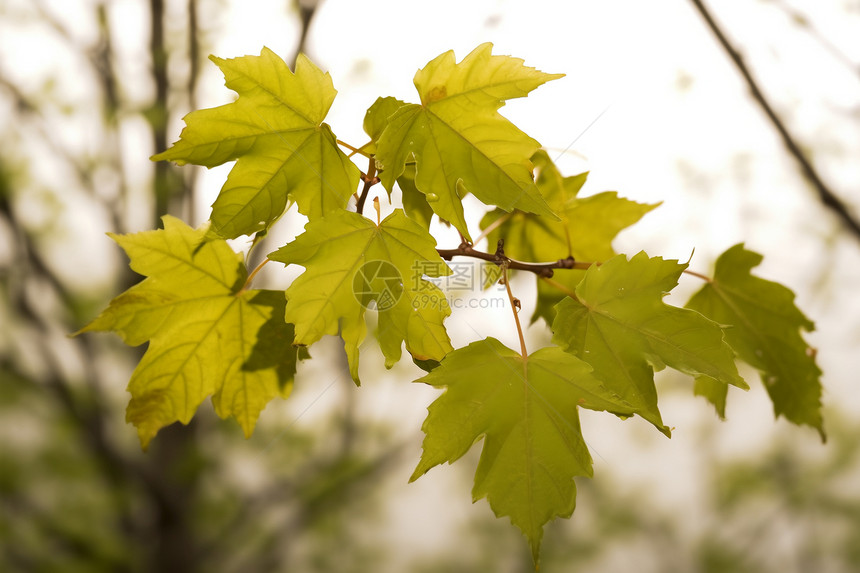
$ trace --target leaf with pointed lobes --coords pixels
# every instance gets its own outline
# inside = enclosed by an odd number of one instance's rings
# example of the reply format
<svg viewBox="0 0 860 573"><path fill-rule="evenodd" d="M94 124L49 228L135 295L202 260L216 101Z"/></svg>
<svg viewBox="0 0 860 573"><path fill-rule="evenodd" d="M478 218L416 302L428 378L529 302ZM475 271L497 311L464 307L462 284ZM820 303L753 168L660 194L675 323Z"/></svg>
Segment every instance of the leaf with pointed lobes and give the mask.
<svg viewBox="0 0 860 573"><path fill-rule="evenodd" d="M499 206L507 212L515 208L555 218L554 213L541 196L534 181L531 157L540 145L497 112L506 100L525 96L545 82L562 77L564 74L547 74L523 65L523 60L507 56L491 55L492 44L486 43L479 46L457 64L453 51L444 52L416 73L414 80L422 104L409 104L396 107L390 102L385 104L386 124L376 143L376 157L382 168L380 179L389 192L408 163L415 163L415 187L426 195L434 212L441 218L452 223L466 238L470 238L461 201L465 193L471 193L484 203Z"/></svg>
<svg viewBox="0 0 860 573"><path fill-rule="evenodd" d="M388 124L391 117L401 108L410 104L393 97L380 97L367 109L363 123L363 130L370 136L373 143L375 144L384 131Z"/></svg>
<svg viewBox="0 0 860 573"><path fill-rule="evenodd" d="M556 347L541 348L525 358L493 338L487 338L451 352L431 373L415 381L446 390L428 409L429 413L422 427L425 434L421 459L411 478L415 480L435 466L460 459L482 437L484 442L472 493L474 502L485 496L497 517L508 516L526 537L537 566L544 524L556 517L570 517L575 507L576 489L574 476L592 476L592 460L581 432L578 411L579 407L632 415L634 408L595 378L589 365Z"/></svg>
<svg viewBox="0 0 860 573"><path fill-rule="evenodd" d="M497 209L486 214L479 225L485 229L505 216L504 222L488 234L488 244L495 245L499 239L504 239L506 254L514 259L536 262L550 262L572 256L580 262L601 262L616 255L611 243L619 232L637 222L660 204L645 204L619 197L616 192L604 192L580 198L579 193L586 181L588 172L564 178L545 150L540 150L531 158L538 170L537 185L545 200L560 217L560 221L539 215L517 211L507 214ZM541 317L551 325L555 316L555 305L565 297L563 290L537 278L538 295L535 310L531 318L532 323ZM585 274L582 270L560 269L555 272L552 280L568 291L573 291Z"/></svg>
<svg viewBox="0 0 860 573"><path fill-rule="evenodd" d="M826 439L821 411L821 371L816 363L815 352L803 339L801 332L814 330L814 324L795 305L793 292L784 286L752 275L751 270L762 262L762 255L746 249L742 243L730 248L718 258L713 279L691 298L686 307L700 312L722 324L730 325L725 331L726 339L740 359L759 370L766 389L773 404L775 416L781 416L798 425L807 425L817 430L822 440Z"/></svg>
<svg viewBox="0 0 860 573"><path fill-rule="evenodd" d="M223 238L234 238L268 229L283 213L290 198L297 203L299 212L313 219L344 208L357 187L361 172L340 149L330 127L323 121L337 93L328 73L324 73L302 54L297 57L295 73L271 50L264 48L259 56L246 56L229 59L209 57L224 73L227 87L240 94L234 102L218 107L194 111L185 117L186 126L175 144L167 150L154 156L153 160L171 160L180 164L191 163L210 167L237 160L213 206L211 218L213 231Z"/></svg>
<svg viewBox="0 0 860 573"><path fill-rule="evenodd" d="M433 284L421 277L448 275L451 271L435 250L435 238L398 208L378 225L355 212L341 211L308 223L303 234L287 245L269 255L270 259L284 263L301 265L306 269L286 291L287 304L285 313L286 321L295 325L295 344L311 345L323 336L340 334L343 338L353 380L358 383L359 347L366 335L365 311L375 305L379 318L377 337L389 368L399 361L403 342L412 356L419 361L440 360L452 349L443 321L451 312L442 292Z"/></svg>
<svg viewBox="0 0 860 573"><path fill-rule="evenodd" d="M284 303L282 292L244 289L247 276L242 256L236 253L221 239L212 240L205 227L195 230L174 217L164 216L164 229L125 235L110 235L131 258L131 269L148 277L115 298L106 310L80 331L115 331L129 345L150 344L127 385L131 396L126 419L136 427L144 450L160 429L174 422L189 423L201 402L210 395L217 414L223 418L234 417L249 437L263 408L276 396L286 397L291 389L299 352L292 344L293 326L283 321Z"/></svg>
<svg viewBox="0 0 860 573"><path fill-rule="evenodd" d="M663 425L657 402L654 372L668 366L695 377L706 376L723 385L729 384L748 390L747 384L738 374L732 350L726 341L721 326L697 312L664 304L663 297L677 285L677 281L687 265L657 257L649 258L643 251L629 260L623 255L616 256L599 266L590 267L575 291L576 299L568 297L558 303L553 328L555 342L593 367L595 375L609 388L635 407L638 414L669 436L669 428Z"/></svg>

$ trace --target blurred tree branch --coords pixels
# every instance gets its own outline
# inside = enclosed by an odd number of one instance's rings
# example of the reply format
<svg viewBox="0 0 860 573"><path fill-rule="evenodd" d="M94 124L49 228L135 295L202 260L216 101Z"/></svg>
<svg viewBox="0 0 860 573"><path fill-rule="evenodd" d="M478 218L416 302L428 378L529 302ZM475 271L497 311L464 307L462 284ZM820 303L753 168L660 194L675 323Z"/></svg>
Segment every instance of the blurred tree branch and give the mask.
<svg viewBox="0 0 860 573"><path fill-rule="evenodd" d="M43 183L46 201L70 191L93 201L80 211L59 212L44 227L97 213L107 215L112 231L125 233L168 212L193 218L195 168L180 170L165 161L154 164L143 179L124 162L122 134L129 120L145 119L154 153L167 148L169 119L196 108L196 89L200 72L201 8L216 6L197 0L149 0L139 5L151 17L148 44L136 47L150 58L150 69L138 78L151 84L153 96L141 105L130 98L123 70L123 39L111 1L98 0L81 11L80 17L91 18L95 35L84 38L49 2L34 0L31 10L17 14L24 24L36 24L81 63L79 82L90 87L86 101L78 104L61 92L41 94L13 75L0 73L0 95L16 113L5 138L9 144L0 151L0 230L10 237L9 263L0 262L0 316L9 316L8 333L18 346L0 347L0 413L41 410L37 422L47 441L17 452L18 440L0 440L0 569L49 570L82 566L89 571L229 571L239 538L258 548L253 559L273 570L303 551L294 551L292 537L315 538L310 525L366 500L368 496L351 494L376 482L381 472L397 460L399 445L374 458L354 447L356 436L364 436L348 401L346 414L337 427L340 449L306 458L294 467L268 468L267 486L259 497L228 483L238 501L238 515L224 515L225 500L206 491L206 484L225 480L224 469L231 462L229 453L204 451L196 428L208 420L167 427L145 457L114 427L123 415L112 394L118 382L112 373L134 363L142 352L88 336L66 339L90 314L93 294L71 284L25 210L39 204L39 195L24 197L40 187L31 183L27 142L35 141L49 156L33 160L33 170L49 166L70 174L62 189ZM81 116L99 143L96 151L56 136L56 110ZM298 4L299 48L303 50L317 2ZM70 515L44 495L45 491L68 497L68 503L88 515ZM123 290L140 279L123 264L113 277ZM144 196L152 210L141 216L129 210ZM272 513L289 508L295 520L270 519ZM69 469L51 467L59 459L85 474L68 475ZM75 499L77 490L84 490L92 498ZM9 398L5 394L20 391L25 398ZM26 349L29 361L14 349ZM19 531L14 522L29 524ZM184 9L184 20L173 22ZM176 60L188 66L168 66ZM245 451L255 444L242 442ZM234 430L229 439L240 439Z"/></svg>
<svg viewBox="0 0 860 573"><path fill-rule="evenodd" d="M293 0L293 5L298 11L300 30L300 36L292 63L292 69L295 70L296 59L299 53L305 53L307 40L311 24L321 0Z"/></svg>
<svg viewBox="0 0 860 573"><path fill-rule="evenodd" d="M747 84L754 99L763 111L779 135L788 152L795 158L802 173L815 190L821 202L837 216L855 239L860 240L860 221L851 213L850 209L824 181L814 166L801 149L795 138L776 112L746 64L742 55L733 45L707 8L702 0L690 0L729 57Z"/></svg>
<svg viewBox="0 0 860 573"><path fill-rule="evenodd" d="M854 61L828 38L827 35L818 30L803 13L781 0L773 0L775 5L787 15L797 26L801 28L814 39L835 59L860 78L860 64Z"/></svg>

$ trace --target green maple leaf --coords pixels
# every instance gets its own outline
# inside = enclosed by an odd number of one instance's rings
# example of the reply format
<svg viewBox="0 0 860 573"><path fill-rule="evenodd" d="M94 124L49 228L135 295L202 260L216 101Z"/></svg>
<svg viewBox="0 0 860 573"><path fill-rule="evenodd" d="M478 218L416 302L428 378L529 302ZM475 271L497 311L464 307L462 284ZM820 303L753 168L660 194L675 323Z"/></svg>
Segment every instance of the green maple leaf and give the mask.
<svg viewBox="0 0 860 573"><path fill-rule="evenodd" d="M581 262L601 262L615 255L611 242L620 231L635 223L660 204L643 204L619 197L616 192L605 192L582 198L577 195L586 181L588 172L564 178L544 150L540 150L531 159L539 169L537 185L547 203L562 220L554 220L540 215L516 211L509 215L498 209L487 213L479 225L484 230L504 216L508 218L488 235L488 245L496 245L499 239L504 239L506 254L515 259L534 262L550 262L570 256ZM542 317L550 325L555 315L554 306L566 295L560 289L542 280L538 280L538 296L532 322ZM584 275L580 270L557 270L552 279L568 291L573 291Z"/></svg>
<svg viewBox="0 0 860 573"><path fill-rule="evenodd" d="M414 165L407 165L402 175L396 179L398 186L401 190L403 209L410 219L414 220L419 223L422 227L429 230L433 214L432 206L427 201L424 194L419 191L415 184L415 177L416 173Z"/></svg>
<svg viewBox="0 0 860 573"><path fill-rule="evenodd" d="M324 73L302 54L297 57L295 75L291 72L285 62L269 49L263 48L260 56L246 56L232 59L210 58L224 73L227 87L240 94L235 102L214 108L195 111L186 116L180 139L169 149L153 157L154 160L172 160L180 164L191 163L210 167L237 160L214 204L211 219L213 228L221 237L232 238L266 229L283 214L290 196L298 205L298 211L312 219L345 207L351 195L355 192L360 174L358 169L339 148L330 127L323 121L337 93L328 74Z"/></svg>
<svg viewBox="0 0 860 573"><path fill-rule="evenodd" d="M720 326L697 312L667 305L662 300L663 296L674 288L687 265L640 253L629 260L620 254L601 265L589 267L575 292L577 299L566 298L556 305L556 317L552 326L556 343L593 366L595 374L612 390L636 408L638 414L669 436L669 429L664 426L658 408L653 372L667 366L691 375L708 377L723 385L728 384L747 389L747 385L737 373L732 350L726 342Z"/></svg>
<svg viewBox="0 0 860 573"><path fill-rule="evenodd" d="M284 299L281 292L243 289L247 275L242 256L232 251L225 241L207 239L207 228L192 229L176 218L164 216L164 230L110 236L128 253L133 270L148 277L115 298L104 312L80 331L116 331L130 346L150 342L147 350L131 377L128 388L131 398L127 411L127 420L136 426L144 450L160 428L177 421L187 424L202 401L210 394L218 416L236 418L247 436L251 435L260 412L276 395L286 397L290 392L297 359L297 349L291 345L294 327L283 322Z"/></svg>
<svg viewBox="0 0 860 573"><path fill-rule="evenodd" d="M395 107L389 103L378 107L390 113L376 143L376 157L382 168L380 179L389 192L407 164L414 161L416 166L415 186L424 194L437 214L454 225L464 236L469 237L460 199L469 191L484 203L497 205L506 210L517 209L554 216L534 184L530 157L539 147L538 142L526 135L498 113L505 100L525 96L543 83L564 76L560 74L546 74L524 65L522 59L491 55L492 44L487 43L478 47L457 65L453 50L440 55L416 73L414 81L422 103Z"/></svg>
<svg viewBox="0 0 860 573"><path fill-rule="evenodd" d="M389 123L389 118L402 107L410 105L403 101L393 97L380 97L367 109L363 123L363 129L372 139L371 153L375 154L375 144Z"/></svg>
<svg viewBox="0 0 860 573"><path fill-rule="evenodd" d="M422 225L425 229L429 229L433 211L424 194L419 191L415 184L416 169L414 161L407 163L401 175L396 178L397 186L401 189L403 209L409 217ZM401 108L409 104L392 97L379 97L367 111L363 126L365 131L372 139L371 144L364 148L371 153L376 154L376 147L375 143L388 125L388 119ZM391 193L389 188L389 198Z"/></svg>
<svg viewBox="0 0 860 573"><path fill-rule="evenodd" d="M591 366L556 347L543 348L524 358L492 337L452 352L431 373L416 381L447 390L428 408L429 413L422 428L426 435L421 459L412 476L413 481L435 466L445 462L452 463L462 457L482 435L484 442L472 493L474 502L486 496L496 516L507 516L526 536L537 564L544 523L558 516L569 517L575 509L575 476L592 476L592 461L580 430L578 407L632 414L633 408L591 375Z"/></svg>
<svg viewBox="0 0 860 573"><path fill-rule="evenodd" d="M721 419L725 420L725 413L728 390L728 386L708 377L697 377L694 384L694 395L703 397L712 404L717 414Z"/></svg>
<svg viewBox="0 0 860 573"><path fill-rule="evenodd" d="M821 371L816 364L814 352L803 339L801 330L813 331L815 325L794 305L794 293L782 285L753 276L750 271L761 263L762 258L760 254L744 249L743 244L738 244L727 250L717 260L714 278L692 297L687 306L706 315L722 324L730 325L725 331L726 339L740 358L760 371L763 382L773 403L775 416L782 415L795 424L812 426L825 439L821 409Z"/></svg>
<svg viewBox="0 0 860 573"><path fill-rule="evenodd" d="M378 225L357 213L342 211L308 223L303 234L294 241L268 256L272 260L304 266L306 270L287 290L286 321L295 325L295 344L310 345L326 334L335 335L339 329L344 341L353 379L358 382L358 349L366 334L365 311L373 300L379 310L378 339L386 360L386 366L391 367L401 356L401 344L405 341L407 350L418 360L439 360L452 349L442 321L451 311L439 288L420 277L448 275L451 271L436 252L434 238L417 223L406 217L402 210L396 210Z"/></svg>

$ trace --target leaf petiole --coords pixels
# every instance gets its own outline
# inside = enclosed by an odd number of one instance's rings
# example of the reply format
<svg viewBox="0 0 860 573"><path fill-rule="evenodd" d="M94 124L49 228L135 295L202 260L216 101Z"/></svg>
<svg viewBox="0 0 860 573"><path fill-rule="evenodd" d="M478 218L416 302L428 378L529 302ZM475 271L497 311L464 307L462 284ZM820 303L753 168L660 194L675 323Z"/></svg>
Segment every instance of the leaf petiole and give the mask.
<svg viewBox="0 0 860 573"><path fill-rule="evenodd" d="M688 270L685 269L682 273L690 275L701 279L709 283L714 281L713 280L713 279L703 274L694 271Z"/></svg>
<svg viewBox="0 0 860 573"><path fill-rule="evenodd" d="M358 154L368 158L372 159L373 156L362 150L373 142L369 142L363 145L359 149L339 139L336 139L336 143L350 150L351 152L348 157Z"/></svg>
<svg viewBox="0 0 860 573"><path fill-rule="evenodd" d="M511 306L517 330L521 350L521 354L523 358L523 367L526 368L526 361L528 357L528 354L521 325L518 315L521 304L519 300L513 296L509 283L507 271L508 271L508 262L501 264L502 270L502 280L505 286ZM502 246L500 243L498 251L501 254Z"/></svg>
<svg viewBox="0 0 860 573"><path fill-rule="evenodd" d="M555 288L566 295L576 300L579 300L575 292L569 289L564 285L548 277L541 277L542 280Z"/></svg>
<svg viewBox="0 0 860 573"><path fill-rule="evenodd" d="M250 286L252 282L255 277L259 272L271 259L265 258L249 275L246 280L244 284L237 294L241 293L247 290Z"/></svg>
<svg viewBox="0 0 860 573"><path fill-rule="evenodd" d="M478 244L493 231L509 219L513 215L513 211L505 214L497 219L483 230L481 234L473 241L473 244Z"/></svg>

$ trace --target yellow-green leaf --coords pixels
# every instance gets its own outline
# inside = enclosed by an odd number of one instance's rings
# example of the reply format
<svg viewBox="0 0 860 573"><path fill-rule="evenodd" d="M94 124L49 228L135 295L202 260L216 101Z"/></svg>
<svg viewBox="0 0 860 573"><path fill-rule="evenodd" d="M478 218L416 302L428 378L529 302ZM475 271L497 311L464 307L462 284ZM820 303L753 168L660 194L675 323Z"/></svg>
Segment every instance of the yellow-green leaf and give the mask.
<svg viewBox="0 0 860 573"><path fill-rule="evenodd" d="M422 427L425 433L422 457L411 478L415 480L436 465L458 461L482 436L484 440L472 494L474 502L486 496L496 516L508 516L527 538L537 565L544 524L556 517L569 517L575 509L576 488L573 477L593 475L592 461L580 429L578 406L630 415L634 409L591 374L591 366L556 347L543 348L524 358L492 337L451 352L431 373L416 381L446 390L428 409L429 413Z"/></svg>
<svg viewBox="0 0 860 573"><path fill-rule="evenodd" d="M433 214L432 208L425 195L418 190L415 184L415 166L411 164L407 166L402 175L397 178L398 187L401 189L403 209L409 218L417 222L424 228L429 230Z"/></svg>
<svg viewBox="0 0 860 573"><path fill-rule="evenodd" d="M272 260L304 266L306 270L287 290L286 320L296 326L295 344L310 345L325 335L342 334L353 379L358 382L358 349L366 335L365 312L372 302L379 312L379 328L377 335L388 368L400 359L402 342L417 360L439 360L452 349L442 321L451 313L447 302L440 290L421 276L449 275L451 271L435 251L435 240L428 232L398 209L377 225L368 219L354 212L342 211L308 223L303 234L294 241L268 256Z"/></svg>
<svg viewBox="0 0 860 573"><path fill-rule="evenodd" d="M600 266L589 267L575 292L577 299L567 297L556 306L556 317L553 323L554 341L573 354L593 366L595 375L609 388L636 408L638 414L669 436L669 429L662 424L652 372L668 366L693 376L706 376L722 384L730 384L745 389L749 387L738 374L732 350L724 340L723 331L718 324L693 311L668 305L663 302L663 296L674 288L686 265L641 253L629 260L620 254Z"/></svg>
<svg viewBox="0 0 860 573"><path fill-rule="evenodd" d="M694 385L694 395L703 397L712 404L717 414L721 419L725 419L725 414L728 389L727 385L706 376L701 376L696 378Z"/></svg>
<svg viewBox="0 0 860 573"><path fill-rule="evenodd" d="M601 262L615 256L611 242L621 230L635 223L658 205L654 204L643 204L619 197L616 192L604 192L586 197L577 196L589 174L584 173L564 178L544 150L540 150L531 158L539 169L537 184L545 200L562 220L554 220L543 216L517 211L507 214L498 209L490 212L481 220L481 228L486 229L504 216L504 221L488 235L488 244L495 245L499 239L505 239L505 253L512 258L534 262L550 262L572 256L580 262ZM565 295L564 291L538 279L538 298L532 322L542 317L550 325L555 315L554 307ZM573 291L582 279L584 273L579 270L557 270L552 280L568 292Z"/></svg>
<svg viewBox="0 0 860 573"><path fill-rule="evenodd" d="M302 54L297 57L295 75L282 59L264 47L260 56L246 56L230 59L210 58L224 73L227 87L240 94L236 101L219 107L194 111L185 118L186 125L176 143L169 149L153 157L154 160L172 160L180 164L191 163L211 167L237 159L214 205L211 219L213 228L221 237L230 238L265 230L282 215L289 197L298 204L299 211L312 219L345 207L357 187L360 171L340 149L329 126L322 123L336 95L331 79Z"/></svg>
<svg viewBox="0 0 860 573"><path fill-rule="evenodd" d="M367 110L363 123L363 129L371 138L373 142L376 142L387 126L391 116L402 107L409 104L393 97L379 97Z"/></svg>
<svg viewBox="0 0 860 573"><path fill-rule="evenodd" d="M505 100L525 96L543 83L564 76L560 74L547 74L523 65L523 60L507 56L491 56L492 45L488 43L478 47L457 65L453 50L440 55L416 73L414 81L422 103L402 105L387 118L387 125L377 141L376 157L383 168L379 178L390 191L408 162L416 162L415 186L426 195L434 212L454 225L464 236L469 237L461 202L462 196L468 191L485 203L498 206L507 211L516 208L553 217L553 213L541 196L534 182L530 158L540 145L498 113Z"/></svg>
<svg viewBox="0 0 860 573"><path fill-rule="evenodd" d="M177 421L188 424L203 399L211 395L215 410L221 418L234 417L249 437L252 433L259 414L272 398L289 394L296 368L297 350L292 346L293 326L283 322L284 300L280 291L243 290L246 272L241 256L233 251L224 240L211 240L205 228L193 230L175 217L164 216L164 229L111 237L129 254L132 269L148 277L114 299L103 313L80 331L115 331L131 346L149 342L148 348L133 374L128 389L132 397L127 410L127 420L135 425L144 449L161 428Z"/></svg>

